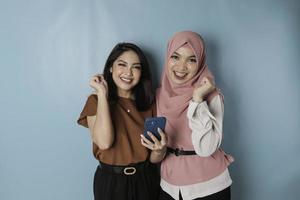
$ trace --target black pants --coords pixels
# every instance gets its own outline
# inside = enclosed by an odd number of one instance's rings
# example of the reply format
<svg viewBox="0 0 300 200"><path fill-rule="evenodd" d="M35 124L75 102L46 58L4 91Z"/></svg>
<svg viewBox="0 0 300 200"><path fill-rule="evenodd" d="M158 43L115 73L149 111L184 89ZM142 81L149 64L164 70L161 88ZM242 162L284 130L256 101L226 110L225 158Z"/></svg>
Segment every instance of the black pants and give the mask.
<svg viewBox="0 0 300 200"><path fill-rule="evenodd" d="M160 179L157 166L153 164L149 163L141 170L139 170L133 175L128 175L109 172L103 169L99 165L95 173L94 180L94 199L97 200L154 200L158 199L159 194L160 190Z"/></svg>
<svg viewBox="0 0 300 200"><path fill-rule="evenodd" d="M230 200L231 198L231 194L230 187L227 188L221 191L210 195L205 197L193 199L196 200ZM161 189L160 194L159 200L174 200L170 195ZM181 194L180 196L180 200L182 200Z"/></svg>

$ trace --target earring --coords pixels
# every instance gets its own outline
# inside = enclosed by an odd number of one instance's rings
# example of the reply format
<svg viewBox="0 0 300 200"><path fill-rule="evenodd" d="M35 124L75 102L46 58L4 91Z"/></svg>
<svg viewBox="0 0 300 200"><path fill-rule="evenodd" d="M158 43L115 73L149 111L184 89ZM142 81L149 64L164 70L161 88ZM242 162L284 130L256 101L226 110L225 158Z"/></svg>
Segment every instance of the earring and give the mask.
<svg viewBox="0 0 300 200"><path fill-rule="evenodd" d="M110 73L112 73L112 68L110 68Z"/></svg>

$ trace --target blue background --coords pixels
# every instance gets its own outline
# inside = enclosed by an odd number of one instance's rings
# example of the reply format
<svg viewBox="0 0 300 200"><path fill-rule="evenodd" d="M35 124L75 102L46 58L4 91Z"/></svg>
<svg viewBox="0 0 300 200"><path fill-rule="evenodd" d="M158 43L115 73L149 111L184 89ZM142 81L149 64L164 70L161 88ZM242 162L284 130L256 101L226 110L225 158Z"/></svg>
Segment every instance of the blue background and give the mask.
<svg viewBox="0 0 300 200"><path fill-rule="evenodd" d="M232 194L234 200L299 199L300 179L300 162L299 155L300 137L299 132L300 106L300 72L299 63L300 42L299 38L300 24L300 2L296 0L214 0L156 0L148 1L134 0L128 1L106 0L29 0L25 1L9 0L0 0L0 61L1 71L0 88L1 92L0 105L1 112L0 121L0 200L41 200L92 199L92 181L97 162L92 155L91 141L87 130L78 126L76 120L88 95L91 91L88 85L89 77L101 71L109 52L116 43L122 41L134 42L141 46L150 60L155 83L157 87L163 63L167 41L175 32L183 30L193 30L203 35L207 46L208 64L225 96L225 115L223 148L237 159L230 168L233 181Z"/></svg>

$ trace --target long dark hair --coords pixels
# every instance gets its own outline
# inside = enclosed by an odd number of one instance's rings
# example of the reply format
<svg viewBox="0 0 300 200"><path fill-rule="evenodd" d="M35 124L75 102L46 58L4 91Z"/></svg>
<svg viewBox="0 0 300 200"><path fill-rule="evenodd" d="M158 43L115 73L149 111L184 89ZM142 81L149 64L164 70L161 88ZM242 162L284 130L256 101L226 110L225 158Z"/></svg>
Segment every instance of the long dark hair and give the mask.
<svg viewBox="0 0 300 200"><path fill-rule="evenodd" d="M134 51L138 55L141 65L141 76L139 81L137 85L133 88L133 92L135 99L136 106L139 111L144 111L150 108L153 102L154 98L152 87L151 74L149 67L148 61L147 61L146 57L142 51L137 45L130 43L118 43L112 50L106 61L105 66L103 71L103 75L108 85L108 100L110 104L116 103L118 99L117 88L116 84L114 83L110 69L113 65L114 61L122 54L127 51Z"/></svg>

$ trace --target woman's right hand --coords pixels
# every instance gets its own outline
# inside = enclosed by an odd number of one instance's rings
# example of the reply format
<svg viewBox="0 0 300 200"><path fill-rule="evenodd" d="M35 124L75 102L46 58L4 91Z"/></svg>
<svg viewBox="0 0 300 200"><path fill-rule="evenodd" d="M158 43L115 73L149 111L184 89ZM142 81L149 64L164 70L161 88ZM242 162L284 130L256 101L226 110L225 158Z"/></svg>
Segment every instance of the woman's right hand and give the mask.
<svg viewBox="0 0 300 200"><path fill-rule="evenodd" d="M141 135L141 141L142 145L146 147L156 153L160 154L164 154L166 152L167 146L167 137L165 133L159 128L158 129L158 133L160 134L161 140L158 140L152 133L148 131L147 133L150 137L152 140L153 141L148 140L142 133Z"/></svg>
<svg viewBox="0 0 300 200"><path fill-rule="evenodd" d="M89 85L93 88L94 88L97 95L102 95L100 96L107 97L108 95L108 86L106 81L103 76L103 75L98 74L93 76L92 76L89 82Z"/></svg>

